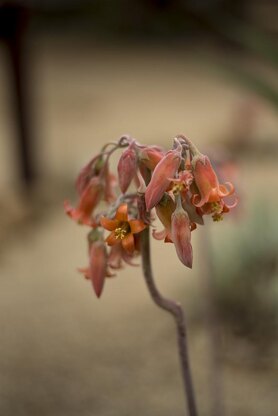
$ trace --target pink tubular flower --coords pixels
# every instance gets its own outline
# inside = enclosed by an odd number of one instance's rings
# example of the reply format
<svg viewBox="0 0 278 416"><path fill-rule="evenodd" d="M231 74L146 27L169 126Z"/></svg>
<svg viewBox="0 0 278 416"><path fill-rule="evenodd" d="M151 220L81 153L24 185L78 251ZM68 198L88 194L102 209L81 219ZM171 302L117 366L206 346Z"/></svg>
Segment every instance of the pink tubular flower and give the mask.
<svg viewBox="0 0 278 416"><path fill-rule="evenodd" d="M97 297L99 298L102 292L106 275L107 277L107 256L106 247L103 241L95 241L91 246L89 252L89 267L87 268L79 269L80 273L81 271L87 279L91 280L93 287ZM108 274L110 277L110 272Z"/></svg>
<svg viewBox="0 0 278 416"><path fill-rule="evenodd" d="M98 203L101 197L102 187L99 177L93 177L87 186L83 191L80 197L79 203L76 209L71 207L68 201L64 201L64 208L67 215L80 224L93 225L93 222L91 218L91 214Z"/></svg>
<svg viewBox="0 0 278 416"><path fill-rule="evenodd" d="M164 192L167 190L171 182L171 180L175 175L179 167L181 160L181 153L179 149L175 149L167 152L165 156L161 160L154 169L152 177L150 182L146 189L145 196L146 203L146 207L148 211L152 209L155 205L157 205L163 196Z"/></svg>
<svg viewBox="0 0 278 416"><path fill-rule="evenodd" d="M119 185L122 192L122 194L126 192L132 180L135 175L137 166L137 159L136 152L134 147L134 143L131 143L127 149L123 152L120 158L118 165L118 171Z"/></svg>
<svg viewBox="0 0 278 416"><path fill-rule="evenodd" d="M191 240L191 234L190 221L188 215L184 209L182 208L180 199L179 197L178 202L176 209L172 215L171 234L174 245L178 256L181 262L187 267L192 268L192 259L193 261L192 247L190 242Z"/></svg>
<svg viewBox="0 0 278 416"><path fill-rule="evenodd" d="M199 193L193 195L192 202L196 207L202 207L205 203L212 202L219 202L223 198L233 194L234 192L234 187L229 181L224 185L220 185L216 174L212 167L211 163L208 157L201 154L194 157L192 161L193 174Z"/></svg>

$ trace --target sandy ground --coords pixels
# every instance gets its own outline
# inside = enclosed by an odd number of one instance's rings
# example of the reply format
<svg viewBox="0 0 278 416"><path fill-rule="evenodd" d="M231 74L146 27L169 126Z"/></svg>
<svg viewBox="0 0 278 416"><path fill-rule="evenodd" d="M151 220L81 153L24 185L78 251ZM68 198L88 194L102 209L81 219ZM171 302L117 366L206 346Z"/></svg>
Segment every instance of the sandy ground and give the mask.
<svg viewBox="0 0 278 416"><path fill-rule="evenodd" d="M101 301L95 298L88 282L84 281L76 271L76 267L86 265L86 230L71 223L62 212L62 199L75 196L68 184L73 181L78 170L103 142L128 133L147 143L159 142L166 145L177 132L184 132L201 144L220 142L232 126L233 115L238 105L246 96L239 87L228 83L200 62L190 51L136 47L132 48L100 46L41 38L32 45L32 80L38 161L44 179L39 190L40 202L32 203L25 195L18 199L13 190L15 174L12 137L14 132L7 88L7 78L2 51L0 57L0 130L1 142L0 165L0 188L2 193L1 254L0 326L2 334L0 348L0 416L78 416L184 415L184 401L176 351L174 328L171 318L151 304L139 268L128 268L107 282ZM205 294L200 273L202 257L197 247L198 237L194 236L195 262L193 271L184 270L175 257L173 248L157 242L153 243L154 265L161 291L179 299L185 307L189 320L189 345L197 397L201 415L211 415L214 376L211 371L211 348L204 314L197 326L193 318L197 305L204 303ZM232 361L222 358L220 365L224 405L222 416L274 416L277 403L274 366L259 368L245 355L235 353ZM269 136L278 131L274 111L262 102L257 136L267 129ZM243 184L255 190L264 182L260 174L255 184L252 180L257 165L243 167ZM271 166L263 172L272 181L274 171ZM225 346L231 352L232 346Z"/></svg>

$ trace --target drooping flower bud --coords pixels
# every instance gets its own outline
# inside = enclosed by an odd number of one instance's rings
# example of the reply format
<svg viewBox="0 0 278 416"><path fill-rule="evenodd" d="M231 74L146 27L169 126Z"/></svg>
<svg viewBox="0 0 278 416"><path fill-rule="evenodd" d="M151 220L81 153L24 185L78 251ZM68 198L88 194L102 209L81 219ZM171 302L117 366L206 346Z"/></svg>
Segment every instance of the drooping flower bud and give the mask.
<svg viewBox="0 0 278 416"><path fill-rule="evenodd" d="M193 256L191 242L191 236L190 221L187 212L182 208L180 199L179 197L176 209L172 215L171 232L171 236L178 256L181 262L187 267L192 268L192 264Z"/></svg>
<svg viewBox="0 0 278 416"><path fill-rule="evenodd" d="M167 152L166 154L157 165L153 172L151 180L146 190L145 197L146 203L146 207L148 211L156 205L161 199L164 193L170 185L172 179L175 175L179 167L181 160L181 153L179 149L175 149Z"/></svg>
<svg viewBox="0 0 278 416"><path fill-rule="evenodd" d="M118 165L118 169L119 185L122 192L123 193L125 193L129 186L136 172L137 163L137 159L136 152L134 148L134 143L131 143L127 149L123 152L120 158Z"/></svg>
<svg viewBox="0 0 278 416"><path fill-rule="evenodd" d="M89 268L90 278L92 282L93 287L97 297L100 297L104 285L107 268L107 256L106 247L103 241L98 241L91 245L90 251Z"/></svg>

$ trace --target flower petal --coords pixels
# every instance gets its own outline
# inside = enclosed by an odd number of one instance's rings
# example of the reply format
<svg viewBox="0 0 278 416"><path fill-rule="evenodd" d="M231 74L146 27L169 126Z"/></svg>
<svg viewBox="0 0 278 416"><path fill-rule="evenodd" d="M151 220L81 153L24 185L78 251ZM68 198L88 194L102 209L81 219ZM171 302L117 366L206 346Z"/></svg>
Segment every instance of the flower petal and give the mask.
<svg viewBox="0 0 278 416"><path fill-rule="evenodd" d="M219 196L221 197L225 197L233 194L235 190L235 189L232 183L226 181L224 185L219 185ZM227 189L227 187L228 185L229 189Z"/></svg>
<svg viewBox="0 0 278 416"><path fill-rule="evenodd" d="M119 225L119 221L115 219L110 219L106 217L102 217L100 218L100 222L102 226L102 227L109 231L112 231L116 229Z"/></svg>
<svg viewBox="0 0 278 416"><path fill-rule="evenodd" d="M88 280L92 279L91 278L90 274L90 270L87 266L86 268L78 268L77 270L84 275L84 277Z"/></svg>
<svg viewBox="0 0 278 416"><path fill-rule="evenodd" d="M192 197L192 204L196 207L198 208L203 206L207 202L209 198L209 194L201 198L202 197L198 194L194 194Z"/></svg>
<svg viewBox="0 0 278 416"><path fill-rule="evenodd" d="M234 202L231 204L226 204L223 206L229 209L229 210L237 206L238 202L238 198L236 197Z"/></svg>
<svg viewBox="0 0 278 416"><path fill-rule="evenodd" d="M129 220L129 223L132 235L140 232L146 228L146 226L143 221L135 219L131 220Z"/></svg>
<svg viewBox="0 0 278 416"><path fill-rule="evenodd" d="M155 238L157 240L162 240L166 238L167 234L167 233L166 229L164 229L160 231L153 230L152 233L153 238Z"/></svg>
<svg viewBox="0 0 278 416"><path fill-rule="evenodd" d="M135 247L134 242L134 238L132 233L130 233L121 240L122 241L122 245L125 250L129 253L132 254L134 251Z"/></svg>
<svg viewBox="0 0 278 416"><path fill-rule="evenodd" d="M182 205L185 211L187 212L191 222L195 222L201 225L204 225L204 221L201 215L197 211L196 207L192 204L189 197L187 193L183 194L182 195Z"/></svg>
<svg viewBox="0 0 278 416"><path fill-rule="evenodd" d="M123 250L121 245L117 244L112 246L108 257L108 265L113 269L118 269L122 268L122 252Z"/></svg>
<svg viewBox="0 0 278 416"><path fill-rule="evenodd" d="M128 221L128 205L126 204L121 204L118 208L115 217L115 219L119 221L126 222Z"/></svg>
<svg viewBox="0 0 278 416"><path fill-rule="evenodd" d="M112 246L121 242L121 241L118 237L117 239L114 231L112 231L108 237L107 237L105 241L106 241L109 246Z"/></svg>
<svg viewBox="0 0 278 416"><path fill-rule="evenodd" d="M128 253L124 250L123 250L122 254L122 258L125 262L127 264L131 266L137 267L140 265L132 262L133 256Z"/></svg>

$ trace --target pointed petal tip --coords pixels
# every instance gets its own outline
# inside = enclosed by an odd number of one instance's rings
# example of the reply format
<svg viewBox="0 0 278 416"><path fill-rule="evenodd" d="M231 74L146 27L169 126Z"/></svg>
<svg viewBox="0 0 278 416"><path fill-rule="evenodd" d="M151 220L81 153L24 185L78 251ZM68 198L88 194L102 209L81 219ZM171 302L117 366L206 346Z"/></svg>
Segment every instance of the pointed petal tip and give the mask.
<svg viewBox="0 0 278 416"><path fill-rule="evenodd" d="M100 298L103 291L104 284L104 280L102 281L98 281L93 279L93 278L91 279L92 283L93 289L97 298Z"/></svg>
<svg viewBox="0 0 278 416"><path fill-rule="evenodd" d="M97 292L95 291L96 296L99 300L101 296L101 294L103 292Z"/></svg>
<svg viewBox="0 0 278 416"><path fill-rule="evenodd" d="M181 262L187 267L191 269L192 269L193 263L193 261L192 256L185 256L187 257L183 256L183 257L178 256Z"/></svg>
<svg viewBox="0 0 278 416"><path fill-rule="evenodd" d="M116 220L126 222L124 221L128 221L128 206L125 202L124 204L121 204L118 208L115 217Z"/></svg>

